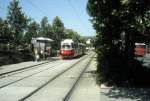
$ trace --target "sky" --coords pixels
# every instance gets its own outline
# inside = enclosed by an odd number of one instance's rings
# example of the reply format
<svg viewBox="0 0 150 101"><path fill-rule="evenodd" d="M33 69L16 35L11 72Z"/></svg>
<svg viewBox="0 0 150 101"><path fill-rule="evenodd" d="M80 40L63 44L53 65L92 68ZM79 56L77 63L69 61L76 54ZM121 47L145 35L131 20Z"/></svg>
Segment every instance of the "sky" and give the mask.
<svg viewBox="0 0 150 101"><path fill-rule="evenodd" d="M87 13L86 9L87 1L89 0L18 0L20 1L20 5L22 8L22 10L27 16L32 18L39 23L40 23L41 19L45 16L47 16L50 24L51 24L55 16L57 16L61 19L64 24L64 26L68 29L72 29L76 31L82 36L93 36L95 35L95 31L92 26L91 22L89 21L91 18ZM0 0L0 17L1 17L5 19L7 15L8 11L8 6L11 1L12 0Z"/></svg>

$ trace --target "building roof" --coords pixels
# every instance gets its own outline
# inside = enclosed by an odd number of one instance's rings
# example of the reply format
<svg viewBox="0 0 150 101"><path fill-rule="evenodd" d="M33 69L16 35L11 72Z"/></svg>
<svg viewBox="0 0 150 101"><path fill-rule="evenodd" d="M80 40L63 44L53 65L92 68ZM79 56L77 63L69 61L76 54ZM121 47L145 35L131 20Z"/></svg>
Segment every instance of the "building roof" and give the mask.
<svg viewBox="0 0 150 101"><path fill-rule="evenodd" d="M52 42L53 40L49 38L42 37L38 37L36 38L32 38L32 40L35 40L43 42Z"/></svg>

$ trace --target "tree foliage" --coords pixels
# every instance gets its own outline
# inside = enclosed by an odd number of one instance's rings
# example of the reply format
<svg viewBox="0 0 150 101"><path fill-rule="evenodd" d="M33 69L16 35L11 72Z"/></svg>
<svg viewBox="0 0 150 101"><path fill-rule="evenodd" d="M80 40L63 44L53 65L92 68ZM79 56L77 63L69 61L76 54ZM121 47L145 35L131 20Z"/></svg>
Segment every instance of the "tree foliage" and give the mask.
<svg viewBox="0 0 150 101"><path fill-rule="evenodd" d="M13 33L14 42L16 45L20 45L22 43L23 33L27 26L28 20L24 13L23 14L22 9L19 5L19 1L17 0L12 0L10 3L9 7L8 5L8 14L7 16L8 22L10 25L11 29Z"/></svg>
<svg viewBox="0 0 150 101"><path fill-rule="evenodd" d="M53 29L55 36L56 40L57 40L61 41L64 37L65 38L64 28L65 30L64 25L64 24L58 16L57 16L53 19L52 24Z"/></svg>
<svg viewBox="0 0 150 101"><path fill-rule="evenodd" d="M53 31L54 37L53 35L55 45L53 46L57 46L55 47L60 48L60 42L63 41L61 40L65 38L64 28L65 30L64 24L58 16L57 16L53 19L52 24Z"/></svg>
<svg viewBox="0 0 150 101"><path fill-rule="evenodd" d="M0 42L5 43L11 42L12 38L12 34L10 30L9 25L7 21L2 19L1 17L0 20Z"/></svg>
<svg viewBox="0 0 150 101"><path fill-rule="evenodd" d="M40 29L38 35L39 36L46 37L48 33L48 26L49 28L48 19L47 17L43 17L40 24Z"/></svg>
<svg viewBox="0 0 150 101"><path fill-rule="evenodd" d="M92 18L91 22L93 23L93 27L96 29L97 33L96 46L97 44L98 62L99 62L98 67L98 71L100 75L102 83L104 81L110 82L108 81L117 81L119 77L119 79L125 79L123 76L124 72L126 73L131 70L132 66L131 67L134 56L134 45L135 41L136 41L134 37L141 33L150 25L149 18L150 3L149 0L89 0L87 6L87 11L90 16L92 16ZM123 66L120 64L122 63L126 64ZM118 63L116 62L114 61L118 61ZM127 75L126 80L128 77Z"/></svg>
<svg viewBox="0 0 150 101"><path fill-rule="evenodd" d="M39 25L34 21L30 22L30 23L27 28L27 32L25 34L24 39L25 43L26 43L30 44L31 42L32 37L33 38L36 38L38 35L39 29Z"/></svg>
<svg viewBox="0 0 150 101"><path fill-rule="evenodd" d="M66 38L71 39L72 39L77 42L80 42L85 43L85 41L78 33L71 29L65 29L66 37Z"/></svg>
<svg viewBox="0 0 150 101"><path fill-rule="evenodd" d="M19 4L19 0L12 0L9 5L8 8L8 13L6 19L7 20L2 20L4 19L0 18L0 39L1 41L5 39L5 42L9 42L13 44L14 47L15 45L17 49L18 46L24 46L24 44L30 44L32 38L35 37L47 37L54 40L52 47L55 49L59 49L60 47L60 43L63 39L68 38L72 38L77 41L84 42L84 39L80 37L80 35L76 32L72 30L67 30L64 26L64 24L58 16L57 16L53 19L52 24L50 24L47 17L45 16L44 16L39 24L35 21L30 18L27 17L22 10L22 9ZM68 33L70 34L67 34Z"/></svg>

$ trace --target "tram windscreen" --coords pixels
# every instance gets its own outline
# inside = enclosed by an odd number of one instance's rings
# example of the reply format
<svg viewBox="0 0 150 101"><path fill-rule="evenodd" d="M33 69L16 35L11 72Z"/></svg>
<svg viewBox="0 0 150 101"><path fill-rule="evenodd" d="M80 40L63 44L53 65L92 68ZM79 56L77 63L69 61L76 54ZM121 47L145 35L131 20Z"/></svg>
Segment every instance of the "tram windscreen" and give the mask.
<svg viewBox="0 0 150 101"><path fill-rule="evenodd" d="M72 47L69 45L62 45L62 49L70 49Z"/></svg>
<svg viewBox="0 0 150 101"><path fill-rule="evenodd" d="M147 46L143 45L136 45L136 48L145 48Z"/></svg>

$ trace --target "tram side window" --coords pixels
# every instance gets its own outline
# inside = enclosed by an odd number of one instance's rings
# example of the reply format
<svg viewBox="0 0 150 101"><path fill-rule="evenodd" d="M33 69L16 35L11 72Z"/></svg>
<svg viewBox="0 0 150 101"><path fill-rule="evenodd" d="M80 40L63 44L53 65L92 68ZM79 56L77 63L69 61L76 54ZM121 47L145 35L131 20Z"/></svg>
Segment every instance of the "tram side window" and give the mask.
<svg viewBox="0 0 150 101"><path fill-rule="evenodd" d="M76 49L77 45L76 47L76 44L72 44L72 48L75 49Z"/></svg>
<svg viewBox="0 0 150 101"><path fill-rule="evenodd" d="M77 46L77 48L79 48L78 44L76 44Z"/></svg>
<svg viewBox="0 0 150 101"><path fill-rule="evenodd" d="M78 47L77 43L76 45L75 43L75 49L79 48Z"/></svg>
<svg viewBox="0 0 150 101"><path fill-rule="evenodd" d="M75 44L72 44L72 48L74 49L75 48Z"/></svg>

